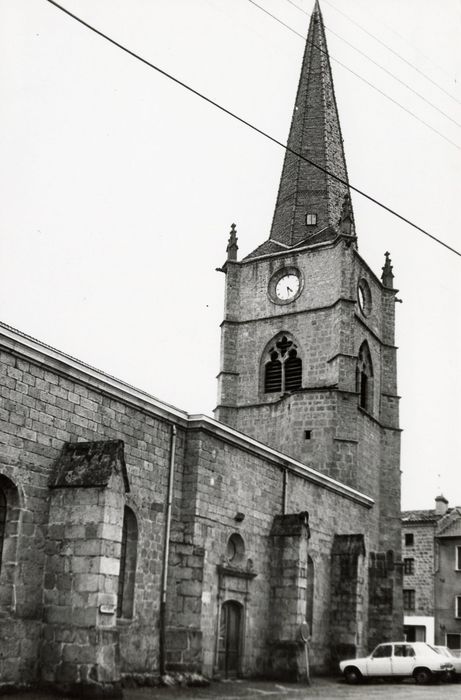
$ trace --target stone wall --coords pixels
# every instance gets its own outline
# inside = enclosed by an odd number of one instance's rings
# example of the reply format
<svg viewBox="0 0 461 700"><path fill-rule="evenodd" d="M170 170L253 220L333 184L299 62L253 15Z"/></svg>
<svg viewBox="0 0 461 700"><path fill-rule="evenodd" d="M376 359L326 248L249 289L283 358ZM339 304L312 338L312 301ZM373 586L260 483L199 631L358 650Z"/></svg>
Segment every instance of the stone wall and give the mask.
<svg viewBox="0 0 461 700"><path fill-rule="evenodd" d="M424 522L420 523L410 523L402 525L402 559L409 558L415 559L414 574L407 575L403 574L403 589L415 590L415 610L404 610L406 615L429 616L434 616L434 544L435 522ZM405 534L413 534L413 545L405 546Z"/></svg>
<svg viewBox="0 0 461 700"><path fill-rule="evenodd" d="M170 447L171 418L178 424L177 467L175 486L175 517L179 517L182 483L185 414L168 416L168 412L145 395L58 354L43 349L39 344L20 336L12 343L9 330L1 340L3 347L0 357L0 390L2 398L0 429L0 474L14 485L18 492L18 506L21 522L15 542L16 554L14 566L3 566L0 577L3 617L0 623L6 628L9 641L0 661L2 683L29 683L37 680L41 645L43 657L55 663L54 644L71 644L71 638L57 640L61 633L47 631L42 625L57 621L58 609L72 588L81 598L81 616L90 615L83 598L98 593L91 585L93 573L68 569L58 573L52 565L62 529L72 527L70 521L63 522L54 504L49 487L56 462L66 442L103 440L123 440L131 490L123 499L123 503L131 506L138 521L140 555L137 566L134 614L132 620L118 620L117 626L121 656L121 673L158 674L158 618L162 561L165 505ZM77 567L80 554L82 565L91 545L88 532L82 530L82 522L98 528L101 524L91 517L98 497L87 492L78 494L78 503L74 503L75 519L80 519L69 536L68 546L77 548L72 559ZM117 527L121 526L123 509L120 501ZM86 580L87 589L79 588L78 577ZM76 650L69 647L64 656L71 657ZM45 677L49 679L48 664L43 664ZM115 562L111 575L117 576ZM9 512L9 527L14 524ZM75 603L71 603L72 610L77 614ZM117 536L111 546L117 546Z"/></svg>
<svg viewBox="0 0 461 700"><path fill-rule="evenodd" d="M3 396L3 418L0 424L0 471L3 489L9 493L11 541L7 543L0 581L3 628L10 642L1 663L3 683L56 683L69 688L75 683L115 687L120 677L131 675L148 680L159 674L159 616L166 503L173 423L177 429L167 602L166 659L169 670L201 670L208 674L221 671L220 627L223 604L233 603L241 613L240 674L266 674L273 637L274 600L281 611L290 599L296 607L289 634L280 632L279 640L297 646L296 630L303 615L312 617L312 663L314 671L326 671L330 661L330 624L331 554L335 535L364 533L366 551L377 551L379 511L371 499L250 438L205 417L191 417L22 336L5 333L1 337L0 390ZM288 589L273 598L282 571L274 571L271 539L274 517L308 511L310 519L309 566L314 575L313 612L306 599L307 550L293 551L292 568L297 577L296 600ZM118 482L86 483L56 480L66 444L76 451L102 441L122 441L126 478L117 466ZM133 617L114 619L123 508L128 505L137 520L138 546ZM243 550L233 554L230 539L234 534L242 538ZM74 473L82 475L76 462Z"/></svg>
<svg viewBox="0 0 461 700"><path fill-rule="evenodd" d="M171 612L171 623L177 627L198 626L198 617L203 635L203 660L206 673L212 673L216 660L216 641L219 606L227 600L237 600L245 610L245 647L241 669L243 673L267 673L270 647L274 640L271 632L274 615L274 587L278 585L273 568L274 553L269 537L273 529L274 518L283 516L285 491L285 512L294 515L308 510L310 528L309 553L313 563L315 580L312 633L312 662L314 671L328 670L330 661L330 565L334 533L366 532L366 546L372 548L376 544L367 533L373 533L374 510L366 501L335 491L334 482L329 482L332 488L325 488L299 465L299 472L267 453L243 443L239 446L210 433L210 425L197 420L190 426L187 443L185 478L188 484L189 508L195 512L194 543L203 549L203 559L195 559L198 568L185 575L203 580L202 590L197 589L196 602L187 602L188 615L182 613L185 603L180 601L184 585L183 581L172 587ZM239 533L245 544L245 555L236 563L228 560L228 541L233 533ZM298 551L297 575L301 580L297 590L305 608L304 620L308 613L306 599L306 557ZM193 547L185 542L175 544L176 556L190 557ZM290 642L298 642L293 623ZM184 573L176 566L177 576L181 577ZM287 474L284 488L284 470Z"/></svg>

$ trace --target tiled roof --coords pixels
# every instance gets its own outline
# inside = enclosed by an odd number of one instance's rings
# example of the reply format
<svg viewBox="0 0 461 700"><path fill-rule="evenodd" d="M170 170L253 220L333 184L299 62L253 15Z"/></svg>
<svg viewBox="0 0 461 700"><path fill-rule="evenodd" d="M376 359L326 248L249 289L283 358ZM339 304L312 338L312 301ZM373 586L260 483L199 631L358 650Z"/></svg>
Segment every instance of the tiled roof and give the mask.
<svg viewBox="0 0 461 700"><path fill-rule="evenodd" d="M257 257L269 254L278 253L288 250L287 246L282 245L276 242L277 241L267 240L259 246L253 251L243 259L246 260Z"/></svg>
<svg viewBox="0 0 461 700"><path fill-rule="evenodd" d="M422 510L402 511L401 518L403 523L430 522L437 522L442 516L437 514L433 508L429 510Z"/></svg>

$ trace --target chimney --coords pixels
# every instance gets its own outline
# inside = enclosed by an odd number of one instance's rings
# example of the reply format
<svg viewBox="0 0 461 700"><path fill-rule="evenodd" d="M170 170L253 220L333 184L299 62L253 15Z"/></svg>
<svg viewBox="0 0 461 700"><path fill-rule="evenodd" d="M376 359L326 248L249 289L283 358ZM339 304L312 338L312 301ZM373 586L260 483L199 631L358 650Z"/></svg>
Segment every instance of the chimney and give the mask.
<svg viewBox="0 0 461 700"><path fill-rule="evenodd" d="M440 495L435 498L435 510L437 515L441 516L445 515L448 509L448 500L442 495Z"/></svg>

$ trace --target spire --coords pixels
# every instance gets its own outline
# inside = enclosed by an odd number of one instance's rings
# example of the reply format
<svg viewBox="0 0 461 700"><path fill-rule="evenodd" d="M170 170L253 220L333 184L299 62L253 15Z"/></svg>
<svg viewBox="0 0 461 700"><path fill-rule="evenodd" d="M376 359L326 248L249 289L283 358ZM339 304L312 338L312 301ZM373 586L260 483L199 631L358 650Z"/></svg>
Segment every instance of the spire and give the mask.
<svg viewBox="0 0 461 700"><path fill-rule="evenodd" d="M316 0L311 18L288 142L288 147L344 180L348 180L340 127L322 16L319 5ZM312 237L312 242L317 242L334 239L338 232L337 228L342 212L343 203L350 189L287 150L285 157L271 231L270 239L290 246L295 246ZM352 208L350 209L350 218L353 226Z"/></svg>

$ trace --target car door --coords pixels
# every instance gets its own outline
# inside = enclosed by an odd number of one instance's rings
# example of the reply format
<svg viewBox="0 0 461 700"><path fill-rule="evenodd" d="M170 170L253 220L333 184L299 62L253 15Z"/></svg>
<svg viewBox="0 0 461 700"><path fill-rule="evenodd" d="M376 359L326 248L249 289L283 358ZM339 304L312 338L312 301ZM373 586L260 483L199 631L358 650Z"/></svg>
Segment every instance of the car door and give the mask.
<svg viewBox="0 0 461 700"><path fill-rule="evenodd" d="M415 665L415 652L411 644L403 644L394 644L393 654L391 660L392 674L396 676L411 676Z"/></svg>
<svg viewBox="0 0 461 700"><path fill-rule="evenodd" d="M382 644L375 648L375 649L370 656L367 665L367 675L372 676L386 677L392 675L392 667L391 663L392 655L392 644Z"/></svg>

